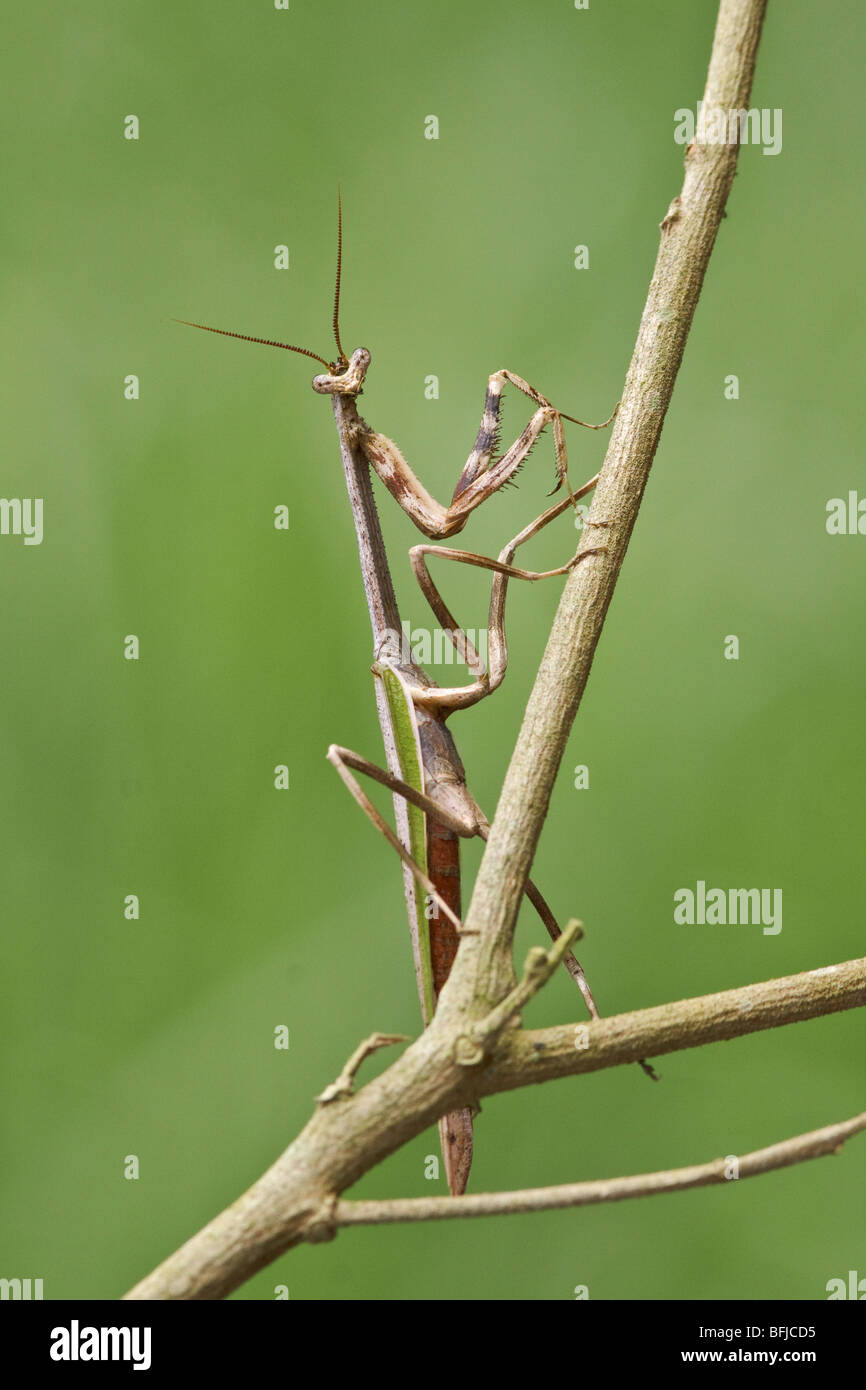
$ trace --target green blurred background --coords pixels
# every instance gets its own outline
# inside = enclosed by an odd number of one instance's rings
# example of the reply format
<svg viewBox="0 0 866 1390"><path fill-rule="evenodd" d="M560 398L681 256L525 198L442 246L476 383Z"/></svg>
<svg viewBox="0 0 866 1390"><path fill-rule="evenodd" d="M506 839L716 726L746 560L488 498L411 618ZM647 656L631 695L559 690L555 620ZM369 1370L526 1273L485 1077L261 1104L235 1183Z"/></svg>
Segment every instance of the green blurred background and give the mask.
<svg viewBox="0 0 866 1390"><path fill-rule="evenodd" d="M314 363L179 328L175 315L329 352L337 180L345 213L343 339L373 352L363 413L398 442L431 492L447 501L476 433L487 374L506 364L583 419L604 419L619 395L657 248L658 224L682 181L672 113L701 97L715 17L714 3L472 4L227 3L102 4L66 9L39 3L3 16L6 109L2 495L44 498L44 544L0 536L4 978L0 1275L44 1278L46 1297L114 1298L244 1189L293 1137L358 1040L376 1028L414 1033L420 1024L397 867L323 758L332 739L381 759L369 670L369 632L329 403L309 391ZM825 502L865 485L859 353L862 321L861 11L770 4L752 105L784 109L782 154L745 147L634 539L555 794L535 874L560 917L579 913L588 928L581 956L607 1014L850 959L863 952L863 537L826 535ZM835 1158L720 1189L560 1214L353 1232L283 1257L234 1296L268 1300L279 1283L296 1299L569 1299L579 1283L595 1298L824 1298L827 1279L866 1269L862 1139ZM634 1067L488 1099L478 1125L472 1191L626 1174L744 1152L863 1109L863 1019L855 1012L661 1059L656 1087ZM561 584L511 588L509 676L495 697L452 723L479 802L492 812ZM782 887L784 929L674 927L673 892L702 878L712 885ZM477 512L461 542L492 554L542 506L554 472L546 438L512 489ZM353 1196L442 1192L423 1178L432 1130L366 1177ZM381 510L401 599L414 627L430 624L405 557L417 534L384 493ZM445 595L468 626L485 623L488 578L456 566L439 570ZM526 1012L533 1027L581 1016L564 974ZM575 548L566 518L523 553L538 568L561 563ZM574 484L599 467L607 437L569 429ZM536 921L523 914L517 951L541 939ZM528 412L511 398L505 422L516 434ZM273 790L275 764L290 765L291 790ZM725 635L740 636L740 661L722 659ZM590 765L590 790L572 788L575 764ZM128 893L141 895L141 920L123 918ZM291 507L290 531L272 528L278 503ZM139 636L141 660L123 660L123 639ZM572 268L576 244L590 246L590 269ZM140 1180L123 1179L125 1155L139 1156ZM291 268L275 270L272 248L285 242ZM140 376L140 400L123 398L127 374ZM273 1049L277 1025L290 1028L290 1050ZM740 376L740 400L723 397L729 373ZM424 399L427 375L440 377L440 400ZM423 138L428 114L440 118L439 141ZM133 112L141 139L122 137Z"/></svg>

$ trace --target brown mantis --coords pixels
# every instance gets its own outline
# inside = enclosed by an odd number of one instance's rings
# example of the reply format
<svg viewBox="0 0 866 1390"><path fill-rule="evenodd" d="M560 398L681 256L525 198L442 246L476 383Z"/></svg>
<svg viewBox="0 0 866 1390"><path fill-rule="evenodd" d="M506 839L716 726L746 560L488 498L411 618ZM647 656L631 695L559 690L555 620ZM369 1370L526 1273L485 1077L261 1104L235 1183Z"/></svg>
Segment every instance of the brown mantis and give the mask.
<svg viewBox="0 0 866 1390"><path fill-rule="evenodd" d="M357 803L401 857L417 980L425 1024L429 1023L457 952L462 928L458 837L487 836L489 823L467 788L464 769L446 721L453 712L484 699L502 682L507 664L504 612L509 578L534 581L565 574L594 549L585 549L560 568L538 573L513 566L516 550L595 486L596 476L573 493L569 484L563 419L597 430L610 424L591 425L559 411L521 377L504 368L489 378L480 428L449 505L445 508L426 491L393 441L370 428L356 410L371 359L368 349L358 348L347 358L340 340L339 319L342 242L341 211L338 204L338 245L333 327L338 356L331 362L308 349L192 323L207 331L295 351L319 361L327 370L313 379L313 390L332 398L373 634L376 701L386 754L387 771L347 748L332 744L327 755ZM400 617L371 484L371 467L419 530L435 541L449 538L463 529L472 511L514 477L548 424L553 430L558 480L554 492L564 483L568 494L531 522L493 559L439 545L416 545L410 552L412 566L424 596L473 679L465 686L439 687L406 652ZM488 623L489 659L486 670L476 649L450 613L432 579L426 562L429 554L493 571ZM439 1128L447 1178L453 1196L465 1191L472 1157L472 1116L468 1108L442 1118ZM502 392L508 383L528 397L536 407L528 424L510 447L497 458ZM353 772L365 774L393 792L397 833L388 825L363 790ZM536 885L529 879L525 891L554 940L561 934L558 924ZM582 993L592 1018L599 1013L580 964L569 952L562 961Z"/></svg>

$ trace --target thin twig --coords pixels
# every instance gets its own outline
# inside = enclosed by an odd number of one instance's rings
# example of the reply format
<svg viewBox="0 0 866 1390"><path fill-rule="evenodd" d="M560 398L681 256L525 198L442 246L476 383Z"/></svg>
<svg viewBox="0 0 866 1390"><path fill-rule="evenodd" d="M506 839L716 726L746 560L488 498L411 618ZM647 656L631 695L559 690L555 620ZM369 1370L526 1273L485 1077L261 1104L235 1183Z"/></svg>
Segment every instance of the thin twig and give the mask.
<svg viewBox="0 0 866 1390"><path fill-rule="evenodd" d="M360 1043L350 1056L337 1078L316 1097L317 1105L326 1105L352 1094L355 1077L364 1061L377 1050L411 1040L407 1035L376 1032Z"/></svg>
<svg viewBox="0 0 866 1390"><path fill-rule="evenodd" d="M439 1220L557 1210L656 1195L739 1180L838 1152L848 1138L866 1129L866 1111L846 1121L833 1124L740 1156L732 1154L703 1164L609 1179L573 1183L541 1188L449 1197L430 1197L373 1201L339 1201L334 1209L333 1221L335 1228Z"/></svg>

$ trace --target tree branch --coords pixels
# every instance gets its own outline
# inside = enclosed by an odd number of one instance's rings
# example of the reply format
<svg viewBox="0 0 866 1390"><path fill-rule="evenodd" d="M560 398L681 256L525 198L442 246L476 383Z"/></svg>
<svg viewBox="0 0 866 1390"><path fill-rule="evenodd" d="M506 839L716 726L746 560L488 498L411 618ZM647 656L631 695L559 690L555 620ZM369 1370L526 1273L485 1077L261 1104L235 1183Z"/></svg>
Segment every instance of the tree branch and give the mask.
<svg viewBox="0 0 866 1390"><path fill-rule="evenodd" d="M586 1026L595 1040L588 1052L575 1049L575 1026L503 1035L492 1064L465 1069L461 1089L455 1086L450 1054L434 1050L429 1028L389 1070L355 1094L320 1108L291 1146L251 1188L127 1294L126 1299L221 1299L263 1266L299 1242L327 1240L336 1235L337 1196L368 1169L448 1111L488 1094L583 1071L629 1063L644 1055L656 1055L866 1004L866 958L774 981L603 1020Z"/></svg>
<svg viewBox="0 0 866 1390"><path fill-rule="evenodd" d="M737 1037L866 1005L866 957L802 973L585 1023L561 1025L541 1030L514 1032L504 1036L486 1073L484 1094L488 1094L616 1066Z"/></svg>
<svg viewBox="0 0 866 1390"><path fill-rule="evenodd" d="M744 1155L719 1158L703 1164L624 1177L505 1192L462 1196L458 1199L437 1196L412 1199L337 1202L333 1223L339 1228L546 1211L620 1201L628 1198L653 1196L747 1178L838 1152L848 1138L866 1129L866 1111L850 1119L818 1129Z"/></svg>

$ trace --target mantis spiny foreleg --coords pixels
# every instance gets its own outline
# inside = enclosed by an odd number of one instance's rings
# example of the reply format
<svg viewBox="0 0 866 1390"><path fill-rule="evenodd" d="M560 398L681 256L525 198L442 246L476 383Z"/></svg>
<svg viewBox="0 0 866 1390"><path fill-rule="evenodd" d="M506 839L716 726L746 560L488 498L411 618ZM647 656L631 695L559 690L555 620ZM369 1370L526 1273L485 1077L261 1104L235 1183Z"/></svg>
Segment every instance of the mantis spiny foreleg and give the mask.
<svg viewBox="0 0 866 1390"><path fill-rule="evenodd" d="M358 348L343 369L318 375L312 380L315 391L347 398L346 426L366 459L404 511L424 534L433 539L446 539L462 530L472 510L514 478L547 425L553 423L558 480L554 492L568 478L563 419L594 429L601 429L609 425L617 411L606 421L595 426L559 411L516 373L502 369L489 378L482 421L473 447L448 508L439 503L419 481L394 440L371 429L358 413L354 403L362 389L371 358L368 349ZM539 405L525 428L504 454L494 460L500 426L502 386L509 381Z"/></svg>

